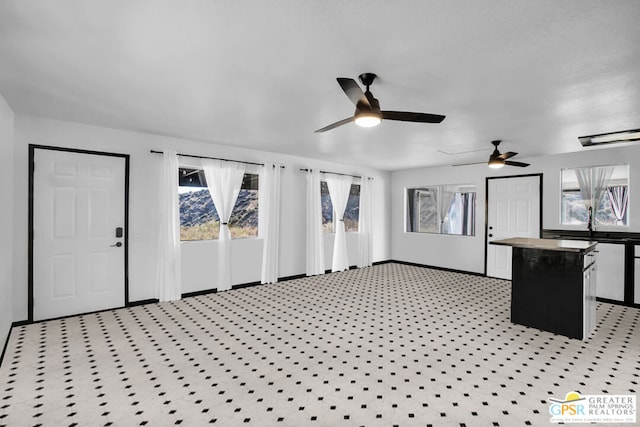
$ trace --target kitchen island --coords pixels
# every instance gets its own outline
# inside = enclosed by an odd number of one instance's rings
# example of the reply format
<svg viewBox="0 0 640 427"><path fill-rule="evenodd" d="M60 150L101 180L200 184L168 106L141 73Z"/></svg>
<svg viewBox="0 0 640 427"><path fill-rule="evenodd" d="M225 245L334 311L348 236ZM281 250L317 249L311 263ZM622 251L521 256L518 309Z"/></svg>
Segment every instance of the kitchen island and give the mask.
<svg viewBox="0 0 640 427"><path fill-rule="evenodd" d="M512 281L511 322L532 327L577 339L586 339L595 327L596 321L596 246L597 242L566 240L526 238L512 238L490 242L490 244L512 246Z"/></svg>

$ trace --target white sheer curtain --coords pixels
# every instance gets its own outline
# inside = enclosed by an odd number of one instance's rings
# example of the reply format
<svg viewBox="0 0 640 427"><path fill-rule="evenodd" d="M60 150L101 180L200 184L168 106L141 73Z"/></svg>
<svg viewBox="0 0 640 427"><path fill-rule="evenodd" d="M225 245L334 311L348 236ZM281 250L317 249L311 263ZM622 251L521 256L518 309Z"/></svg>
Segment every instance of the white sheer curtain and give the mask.
<svg viewBox="0 0 640 427"><path fill-rule="evenodd" d="M360 187L360 197L358 233L358 255L357 266L360 268L372 266L372 239L373 193L373 182L372 178L363 177Z"/></svg>
<svg viewBox="0 0 640 427"><path fill-rule="evenodd" d="M580 169L575 170L577 180L583 203L587 209L591 208L592 206L591 202L592 198L592 177L590 168L584 168Z"/></svg>
<svg viewBox="0 0 640 427"><path fill-rule="evenodd" d="M323 241L322 218L321 190L320 185L320 175L318 170L308 170L307 175L306 206L306 276L325 274L324 246Z"/></svg>
<svg viewBox="0 0 640 427"><path fill-rule="evenodd" d="M447 229L448 234L462 234L463 223L464 219L463 198L463 194L457 191L452 199L450 208L449 212L448 231Z"/></svg>
<svg viewBox="0 0 640 427"><path fill-rule="evenodd" d="M344 213L346 208L353 179L349 176L327 174L326 180L334 211L337 218L334 217L335 238L334 243L332 265L332 272L348 270L349 266L346 241L346 235L344 223Z"/></svg>
<svg viewBox="0 0 640 427"><path fill-rule="evenodd" d="M602 198L607 188L610 179L614 171L614 167L610 166L605 167L601 167L593 168L593 177L592 204L593 208L594 218L599 209Z"/></svg>
<svg viewBox="0 0 640 427"><path fill-rule="evenodd" d="M448 219L448 213L450 209L454 196L455 196L454 187L449 186L445 185L440 185L437 190L436 205L438 210L439 228L440 233L446 233L446 223Z"/></svg>
<svg viewBox="0 0 640 427"><path fill-rule="evenodd" d="M628 205L628 187L620 185L620 186L607 186L607 192L611 206L617 221L617 224L621 225L626 214L627 209Z"/></svg>
<svg viewBox="0 0 640 427"><path fill-rule="evenodd" d="M228 224L231 214L241 188L243 178L246 165L241 163L217 161L215 160L204 159L202 164L209 191L220 220L220 226L218 250L219 263L218 264L218 282L216 288L218 291L222 291L231 289L231 272L230 264L231 256L230 235Z"/></svg>
<svg viewBox="0 0 640 427"><path fill-rule="evenodd" d="M463 201L463 224L461 232L464 235L475 235L475 230L476 212L475 208L476 202L476 192L475 191L471 192L467 192L460 194Z"/></svg>
<svg viewBox="0 0 640 427"><path fill-rule="evenodd" d="M259 220L259 235L263 240L263 254L261 278L261 284L278 282L279 242L280 207L281 166L277 164L275 165L265 165L262 170L260 175L259 206L260 211Z"/></svg>
<svg viewBox="0 0 640 427"><path fill-rule="evenodd" d="M615 168L608 166L606 167L597 167L576 169L576 175L583 202L587 210L591 210L590 220L588 227L590 230L595 223L595 219L599 208L601 198L606 190L608 182Z"/></svg>
<svg viewBox="0 0 640 427"><path fill-rule="evenodd" d="M159 222L160 228L158 234L158 262L156 286L156 296L161 302L181 299L181 260L178 182L179 165L176 150L164 150L159 192Z"/></svg>

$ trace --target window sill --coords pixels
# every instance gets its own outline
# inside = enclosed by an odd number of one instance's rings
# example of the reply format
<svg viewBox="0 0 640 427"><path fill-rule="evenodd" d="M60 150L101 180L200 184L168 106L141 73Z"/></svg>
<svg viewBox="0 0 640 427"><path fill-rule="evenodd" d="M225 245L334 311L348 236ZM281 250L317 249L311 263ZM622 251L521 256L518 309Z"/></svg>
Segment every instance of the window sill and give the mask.
<svg viewBox="0 0 640 427"><path fill-rule="evenodd" d="M476 237L476 235L475 234L471 235L460 234L448 233L426 232L412 231L405 231L404 233L408 235L420 235L441 236L453 236L471 238Z"/></svg>
<svg viewBox="0 0 640 427"><path fill-rule="evenodd" d="M595 225L593 231L602 232L615 232L617 231L621 232L625 232L630 229L630 225ZM583 224L559 224L559 229L573 231L588 231L586 222Z"/></svg>
<svg viewBox="0 0 640 427"><path fill-rule="evenodd" d="M346 231L345 234L359 234L359 231ZM337 233L333 232L323 232L323 235L334 235Z"/></svg>
<svg viewBox="0 0 640 427"><path fill-rule="evenodd" d="M221 240L219 239L207 239L203 240L181 240L180 242L181 244L200 243L217 242ZM232 238L231 237L231 241L238 241L257 240L263 240L263 238L256 236L251 236L253 237Z"/></svg>

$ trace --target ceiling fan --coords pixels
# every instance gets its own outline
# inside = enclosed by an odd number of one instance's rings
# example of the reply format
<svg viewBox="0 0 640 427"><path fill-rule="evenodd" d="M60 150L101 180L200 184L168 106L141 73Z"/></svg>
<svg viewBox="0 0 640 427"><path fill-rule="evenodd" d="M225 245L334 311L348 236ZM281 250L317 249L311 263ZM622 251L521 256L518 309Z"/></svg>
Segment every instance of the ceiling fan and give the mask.
<svg viewBox="0 0 640 427"><path fill-rule="evenodd" d="M348 78L337 78L338 83L346 94L356 107L353 117L346 118L315 131L317 133L324 132L354 121L358 125L364 127L372 127L378 125L382 119L388 120L427 123L439 123L443 121L445 116L441 115L411 112L393 111L381 111L379 102L371 93L369 88L377 76L372 73L364 73L359 76L359 79L366 88L364 93L355 80Z"/></svg>
<svg viewBox="0 0 640 427"><path fill-rule="evenodd" d="M510 152L500 153L498 147L502 140L495 140L490 142L495 146L494 150L490 156L487 163L490 168L498 169L506 165L520 167L526 167L531 164L527 163L507 160L519 154L515 152ZM470 163L453 165L454 166L461 166L478 164L482 164L485 162L478 162L474 163Z"/></svg>

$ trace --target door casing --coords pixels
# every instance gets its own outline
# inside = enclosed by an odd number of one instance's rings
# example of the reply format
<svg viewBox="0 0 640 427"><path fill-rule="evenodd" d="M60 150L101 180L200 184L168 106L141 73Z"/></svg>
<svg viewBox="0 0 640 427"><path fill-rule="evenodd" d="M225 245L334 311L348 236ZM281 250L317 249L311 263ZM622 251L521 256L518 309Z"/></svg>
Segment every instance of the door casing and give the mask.
<svg viewBox="0 0 640 427"><path fill-rule="evenodd" d="M528 177L539 176L539 230L538 237L540 237L542 232L543 212L543 173L538 173L536 174L525 174L504 176L486 177L485 184L485 231L484 254L484 275L487 276L488 249L487 251L488 244L489 224L488 225L489 205L489 184L490 180Z"/></svg>
<svg viewBox="0 0 640 427"><path fill-rule="evenodd" d="M115 153L51 146L33 144L29 144L29 172L28 195L28 317L27 322L34 322L34 271L34 189L35 181L34 177L35 157L35 150L51 150L81 154L120 157L125 159L125 173L124 180L125 184L124 193L124 236L123 240L124 250L124 296L125 306L129 306L128 267L128 254L129 250L128 246L129 234L129 180L130 158L128 154Z"/></svg>

